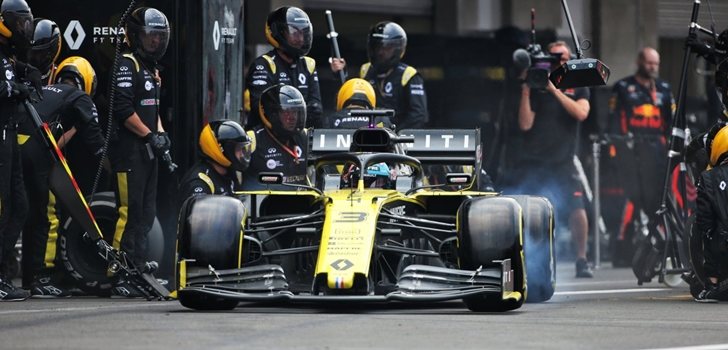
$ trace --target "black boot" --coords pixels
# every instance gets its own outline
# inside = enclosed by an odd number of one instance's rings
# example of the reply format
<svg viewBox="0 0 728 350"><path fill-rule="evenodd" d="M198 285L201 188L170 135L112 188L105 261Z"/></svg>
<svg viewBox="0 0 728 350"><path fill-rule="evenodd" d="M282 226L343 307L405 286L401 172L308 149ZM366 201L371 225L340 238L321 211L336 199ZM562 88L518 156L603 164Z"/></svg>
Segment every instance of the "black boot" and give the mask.
<svg viewBox="0 0 728 350"><path fill-rule="evenodd" d="M15 287L9 279L6 279L2 276L0 276L0 301L21 301L26 299L30 296L29 292L23 289Z"/></svg>
<svg viewBox="0 0 728 350"><path fill-rule="evenodd" d="M705 303L717 303L718 301L719 290L718 285L708 282L708 283L695 299L696 302Z"/></svg>
<svg viewBox="0 0 728 350"><path fill-rule="evenodd" d="M593 278L593 272L590 267L586 259L581 258L576 260L576 277L579 278Z"/></svg>

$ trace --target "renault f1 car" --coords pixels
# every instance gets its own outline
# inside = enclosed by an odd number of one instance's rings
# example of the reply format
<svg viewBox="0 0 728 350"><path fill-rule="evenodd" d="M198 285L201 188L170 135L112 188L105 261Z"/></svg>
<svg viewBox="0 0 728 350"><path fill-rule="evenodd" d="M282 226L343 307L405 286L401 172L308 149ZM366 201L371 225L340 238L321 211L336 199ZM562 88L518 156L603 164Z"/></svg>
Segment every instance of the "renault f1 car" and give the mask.
<svg viewBox="0 0 728 350"><path fill-rule="evenodd" d="M264 302L433 302L460 299L473 311L501 312L520 308L525 301L545 301L553 295L555 276L553 248L553 209L545 198L524 196L502 196L497 193L471 190L477 182L478 171L449 173L441 184L428 181L426 170L431 167L456 164L479 170L480 164L479 130L404 130L398 135L386 128L350 130L313 130L308 161L315 182L313 186L283 184L281 173L261 173L258 178L268 189L239 192L239 198L209 195L192 197L183 204L178 225L177 297L184 307L203 310L233 309L241 301ZM385 163L397 176L389 186L368 188L367 170Z"/></svg>

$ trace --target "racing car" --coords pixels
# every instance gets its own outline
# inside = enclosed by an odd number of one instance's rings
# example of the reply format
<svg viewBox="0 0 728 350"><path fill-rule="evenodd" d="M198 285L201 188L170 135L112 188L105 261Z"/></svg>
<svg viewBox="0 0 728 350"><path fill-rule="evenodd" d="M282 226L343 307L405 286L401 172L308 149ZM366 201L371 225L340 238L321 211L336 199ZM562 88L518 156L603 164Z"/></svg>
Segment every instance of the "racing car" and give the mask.
<svg viewBox="0 0 728 350"><path fill-rule="evenodd" d="M231 310L241 302L305 302L338 303L373 302L434 302L461 299L471 311L501 312L520 308L525 300L538 302L550 299L555 288L555 263L553 251L553 208L546 198L527 196L503 196L498 193L475 191L480 165L480 130L403 130L398 134L384 128L364 128L357 130L313 130L308 162L314 185L286 184L282 173L260 173L258 179L266 189L239 192L237 197L207 195L191 197L183 204L178 223L177 296L182 306L199 310ZM447 165L462 165L471 172L448 172L441 183L427 180L427 168ZM384 186L370 186L367 177L381 168L396 169L396 179Z"/></svg>

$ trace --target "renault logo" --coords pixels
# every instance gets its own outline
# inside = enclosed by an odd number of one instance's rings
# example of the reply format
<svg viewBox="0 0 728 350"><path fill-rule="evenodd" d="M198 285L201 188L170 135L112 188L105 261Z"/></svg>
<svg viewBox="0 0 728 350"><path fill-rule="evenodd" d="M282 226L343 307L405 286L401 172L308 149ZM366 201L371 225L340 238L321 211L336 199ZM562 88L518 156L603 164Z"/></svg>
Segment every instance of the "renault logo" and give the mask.
<svg viewBox="0 0 728 350"><path fill-rule="evenodd" d="M221 36L221 34L219 24L217 20L214 22L213 35L212 33L213 39L214 49L217 51L219 47Z"/></svg>
<svg viewBox="0 0 728 350"><path fill-rule="evenodd" d="M86 34L83 28L78 20L71 20L64 33L64 38L68 45L71 50L78 50L83 42L85 38ZM75 40L73 35L75 31L76 35Z"/></svg>
<svg viewBox="0 0 728 350"><path fill-rule="evenodd" d="M343 271L348 269L352 267L354 264L350 261L347 259L339 259L330 264L331 267L339 271Z"/></svg>

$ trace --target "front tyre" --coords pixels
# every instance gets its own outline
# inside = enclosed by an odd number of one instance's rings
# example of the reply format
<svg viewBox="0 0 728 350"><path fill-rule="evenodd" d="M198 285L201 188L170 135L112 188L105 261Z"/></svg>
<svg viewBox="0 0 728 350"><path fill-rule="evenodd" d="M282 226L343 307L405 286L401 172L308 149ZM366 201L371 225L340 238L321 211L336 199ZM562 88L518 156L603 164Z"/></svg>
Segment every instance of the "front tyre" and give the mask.
<svg viewBox="0 0 728 350"><path fill-rule="evenodd" d="M469 310L483 312L502 312L512 310L521 307L526 296L526 280L522 250L522 219L521 208L513 198L501 197L482 197L465 201L458 210L458 236L460 243L458 250L460 261L460 268L468 270L475 270L481 267L489 267L500 266L499 261L510 259L513 272L513 291L495 295L482 295L463 299Z"/></svg>

